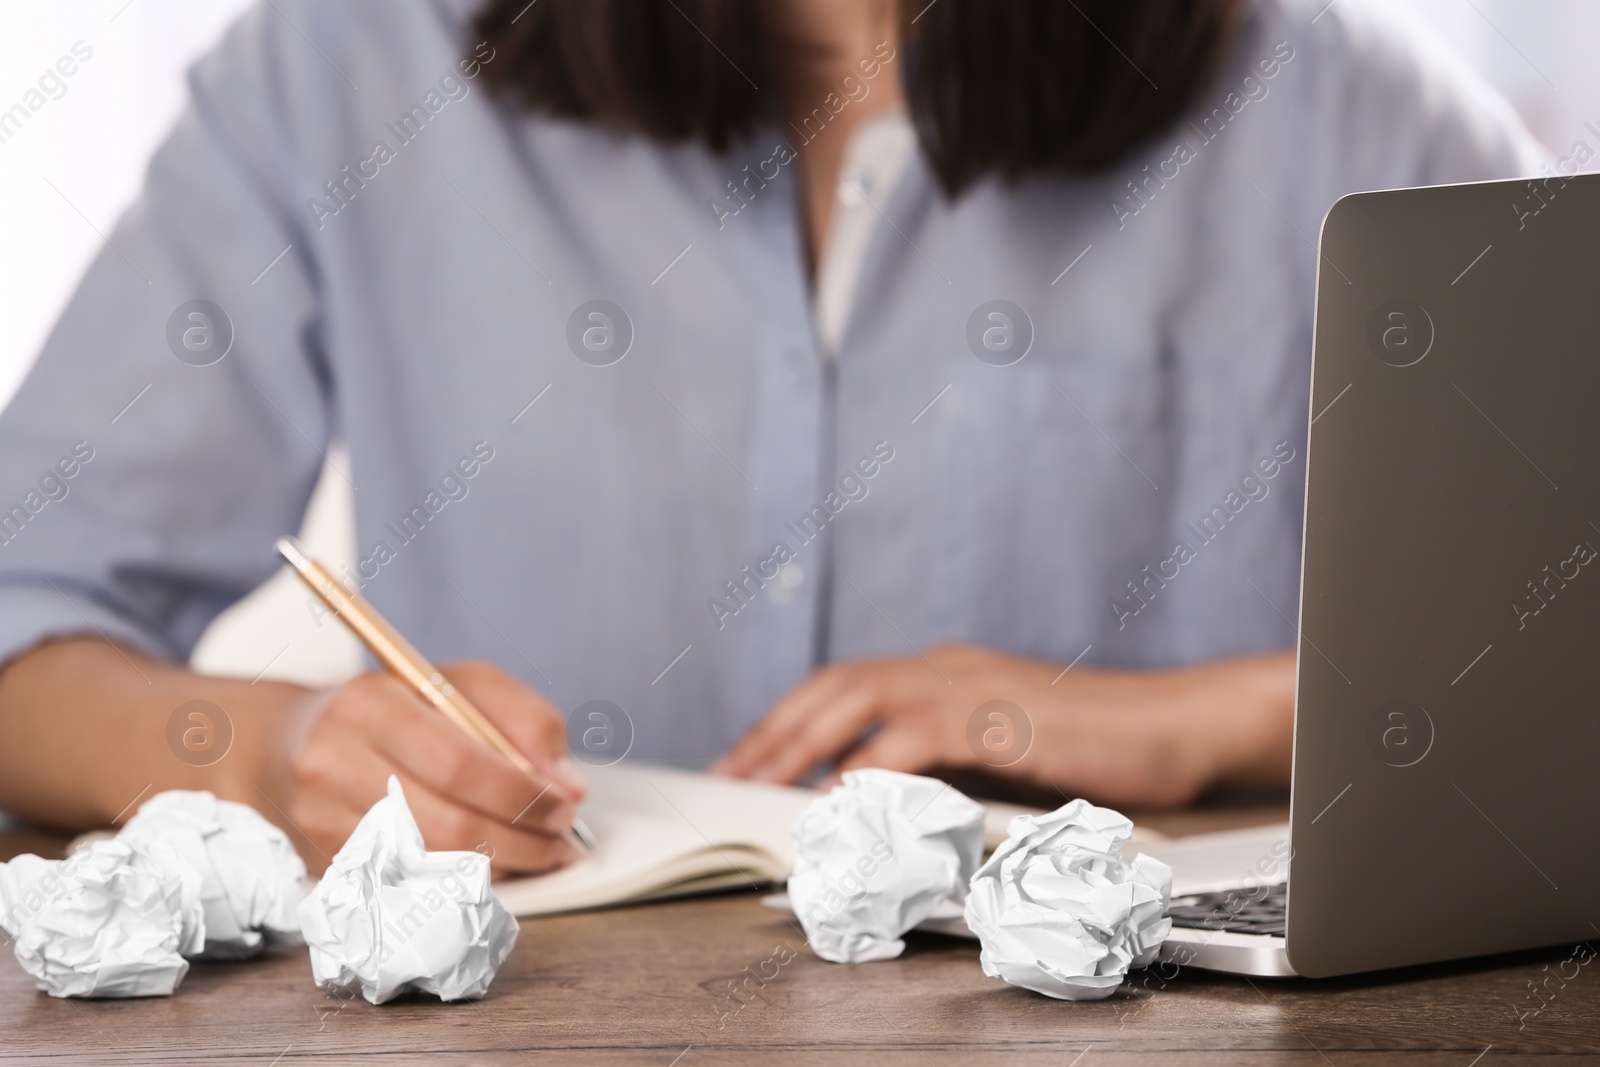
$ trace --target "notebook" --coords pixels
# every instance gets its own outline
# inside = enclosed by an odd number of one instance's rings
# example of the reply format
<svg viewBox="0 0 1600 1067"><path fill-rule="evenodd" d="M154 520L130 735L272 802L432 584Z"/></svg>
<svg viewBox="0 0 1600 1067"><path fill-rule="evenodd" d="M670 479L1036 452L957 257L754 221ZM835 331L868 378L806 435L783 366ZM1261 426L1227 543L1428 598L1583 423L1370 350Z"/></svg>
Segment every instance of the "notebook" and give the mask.
<svg viewBox="0 0 1600 1067"><path fill-rule="evenodd" d="M595 853L562 870L549 874L497 883L496 892L515 916L525 917L677 897L733 888L754 888L786 880L793 859L792 826L801 809L819 794L811 790L714 777L649 763L630 761L611 766L584 768L589 791L580 812L600 843ZM1010 817L1035 809L986 801L986 849L1004 840Z"/></svg>

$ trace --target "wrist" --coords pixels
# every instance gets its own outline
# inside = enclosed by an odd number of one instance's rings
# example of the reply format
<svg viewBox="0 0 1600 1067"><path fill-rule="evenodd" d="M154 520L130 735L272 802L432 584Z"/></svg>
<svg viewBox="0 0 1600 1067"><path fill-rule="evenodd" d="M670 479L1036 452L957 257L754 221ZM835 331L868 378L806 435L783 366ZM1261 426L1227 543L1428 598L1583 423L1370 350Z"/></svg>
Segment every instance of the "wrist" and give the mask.
<svg viewBox="0 0 1600 1067"><path fill-rule="evenodd" d="M1205 788L1234 787L1283 787L1289 783L1292 751L1294 694L1296 677L1294 652L1245 657L1203 669L1212 675L1201 689L1206 710L1194 718L1205 723L1199 743L1205 766Z"/></svg>
<svg viewBox="0 0 1600 1067"><path fill-rule="evenodd" d="M233 749L209 769L211 782L205 787L222 798L249 804L274 819L268 800L281 806L287 799L293 757L314 722L314 711L321 706L320 693L291 683L266 681L248 684L228 679L202 679L209 691L200 697L212 701L227 714L233 733Z"/></svg>

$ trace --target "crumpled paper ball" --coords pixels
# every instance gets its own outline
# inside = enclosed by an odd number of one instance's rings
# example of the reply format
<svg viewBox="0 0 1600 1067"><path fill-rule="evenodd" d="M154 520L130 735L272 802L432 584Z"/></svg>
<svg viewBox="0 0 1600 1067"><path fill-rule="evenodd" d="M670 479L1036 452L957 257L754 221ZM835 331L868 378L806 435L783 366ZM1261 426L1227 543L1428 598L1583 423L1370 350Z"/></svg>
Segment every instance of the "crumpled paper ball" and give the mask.
<svg viewBox="0 0 1600 1067"><path fill-rule="evenodd" d="M302 931L310 950L314 980L323 987L358 988L367 1001L378 1005L410 991L430 992L446 1001L482 998L516 941L520 927L490 889L489 858L473 851L428 852L397 778L389 777L386 797L374 804L333 859L327 873L297 908Z"/></svg>
<svg viewBox="0 0 1600 1067"><path fill-rule="evenodd" d="M199 954L206 938L200 876L171 846L160 840L100 840L61 862L26 854L0 866L0 926L15 939L15 955L22 968L35 978L38 988L56 997L123 997L172 995L188 971L186 956Z"/></svg>
<svg viewBox="0 0 1600 1067"><path fill-rule="evenodd" d="M904 950L903 934L931 915L947 899L959 904L982 855L984 809L949 785L934 779L879 769L845 772L842 784L808 804L794 823L795 861L788 883L789 900L817 956L835 962L862 962L895 958Z"/></svg>
<svg viewBox="0 0 1600 1067"><path fill-rule="evenodd" d="M1132 823L1120 814L1079 799L1043 816L1019 815L1008 826L1008 839L973 876L965 909L966 923L982 943L981 962L985 974L1061 1000L1094 1000L1109 996L1122 982L1129 968L1151 964L1172 927L1165 914L1170 898L1172 871L1166 864L1140 853L1131 862L1123 858L1122 847L1131 837Z"/></svg>
<svg viewBox="0 0 1600 1067"><path fill-rule="evenodd" d="M214 959L245 959L261 953L269 938L276 941L299 939L299 924L294 910L305 893L305 867L287 835L248 805L220 800L207 791L174 791L159 793L144 804L117 836L124 840L157 838L167 843L201 875L200 899L205 913L205 944L202 957Z"/></svg>

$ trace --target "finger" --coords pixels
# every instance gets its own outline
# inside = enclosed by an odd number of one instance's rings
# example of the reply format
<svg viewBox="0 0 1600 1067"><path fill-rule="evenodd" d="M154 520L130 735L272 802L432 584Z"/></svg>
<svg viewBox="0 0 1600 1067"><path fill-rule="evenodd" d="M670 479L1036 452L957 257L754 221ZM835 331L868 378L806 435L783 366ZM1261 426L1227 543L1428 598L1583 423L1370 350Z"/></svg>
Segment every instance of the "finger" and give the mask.
<svg viewBox="0 0 1600 1067"><path fill-rule="evenodd" d="M367 811L386 795L388 776L399 773L403 784L407 779L372 747L369 740L347 717L334 714L320 722L313 744L307 745L296 760L288 814L297 835L309 839L314 852L316 873L320 873L344 844ZM308 868L313 865L311 856L306 856Z"/></svg>
<svg viewBox="0 0 1600 1067"><path fill-rule="evenodd" d="M820 702L765 768L758 767L753 776L763 780L791 782L801 781L819 762L834 759L862 741L863 734L874 724L927 708L946 698L946 685L933 678L921 662L901 659L858 663L850 673L848 684L831 700Z"/></svg>
<svg viewBox="0 0 1600 1067"><path fill-rule="evenodd" d="M586 791L585 783L568 753L565 720L557 709L538 693L496 665L479 660L446 665L440 670L513 744L537 768L556 782L557 789L573 802L581 800Z"/></svg>
<svg viewBox="0 0 1600 1067"><path fill-rule="evenodd" d="M886 717L885 680L881 677L870 681L860 678L814 708L810 715L764 765L758 765L752 776L763 781L794 783L802 780L819 763L839 756L857 743L865 730Z"/></svg>
<svg viewBox="0 0 1600 1067"><path fill-rule="evenodd" d="M508 827L440 796L407 772L393 767L378 753L353 739L336 736L321 751L336 753L338 759L325 762L312 753L306 766L299 767L289 815L299 836L309 840L316 859L306 858L320 873L372 804L385 796L389 774L398 777L428 849L483 850L492 857L492 870L504 872L535 872L563 865L577 855L564 841L516 820ZM328 776L317 769L322 762L336 763L338 772Z"/></svg>
<svg viewBox="0 0 1600 1067"><path fill-rule="evenodd" d="M848 685L853 666L836 665L819 670L779 699L762 719L721 758L708 768L713 773L744 777L770 761L812 712L814 708L832 699Z"/></svg>
<svg viewBox="0 0 1600 1067"><path fill-rule="evenodd" d="M576 808L563 792L545 783L537 783L498 752L469 736L391 676L373 674L351 683L338 711L360 731L367 745L396 769L435 792L506 826L515 818L529 830L557 834L570 824Z"/></svg>
<svg viewBox="0 0 1600 1067"><path fill-rule="evenodd" d="M310 840L324 864L343 843L362 815L385 794L386 780L394 768L377 754L362 730L334 707L318 724L308 742L295 757L286 815L296 833Z"/></svg>
<svg viewBox="0 0 1600 1067"><path fill-rule="evenodd" d="M925 716L898 718L845 757L828 784L835 784L839 776L846 771L867 768L880 768L915 773L928 769L937 762L938 747L933 723Z"/></svg>
<svg viewBox="0 0 1600 1067"><path fill-rule="evenodd" d="M435 793L422 783L402 776L401 783L427 848L431 851L478 851L491 856L491 868L508 873L540 873L568 865L579 857L577 851L563 839L500 823Z"/></svg>
<svg viewBox="0 0 1600 1067"><path fill-rule="evenodd" d="M286 829L290 832L310 876L319 877L325 871L335 853L343 846L364 812L335 798L302 798L297 793L287 806L285 816L289 824Z"/></svg>

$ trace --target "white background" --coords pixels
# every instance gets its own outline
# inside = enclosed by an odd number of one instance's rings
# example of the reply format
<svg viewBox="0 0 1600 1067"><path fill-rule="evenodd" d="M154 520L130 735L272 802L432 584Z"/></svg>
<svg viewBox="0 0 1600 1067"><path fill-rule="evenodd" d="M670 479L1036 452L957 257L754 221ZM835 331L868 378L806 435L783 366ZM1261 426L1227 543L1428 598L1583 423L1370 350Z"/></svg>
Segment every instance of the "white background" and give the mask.
<svg viewBox="0 0 1600 1067"><path fill-rule="evenodd" d="M184 104L183 71L251 0L7 0L0 4L0 112L12 106L79 40L93 49L59 99L50 99L0 151L0 402L9 399L105 234L138 191L148 159ZM1407 8L1453 43L1514 102L1536 133L1560 155L1580 138L1600 149L1584 122L1600 123L1600 3L1595 0L1333 0L1337 3L1373 2ZM260 673L317 683L330 683L357 669L355 644L333 625L312 628L303 593L284 578L223 618L196 654L197 667L253 677ZM314 551L337 562L351 554L348 500L325 478L305 534Z"/></svg>

